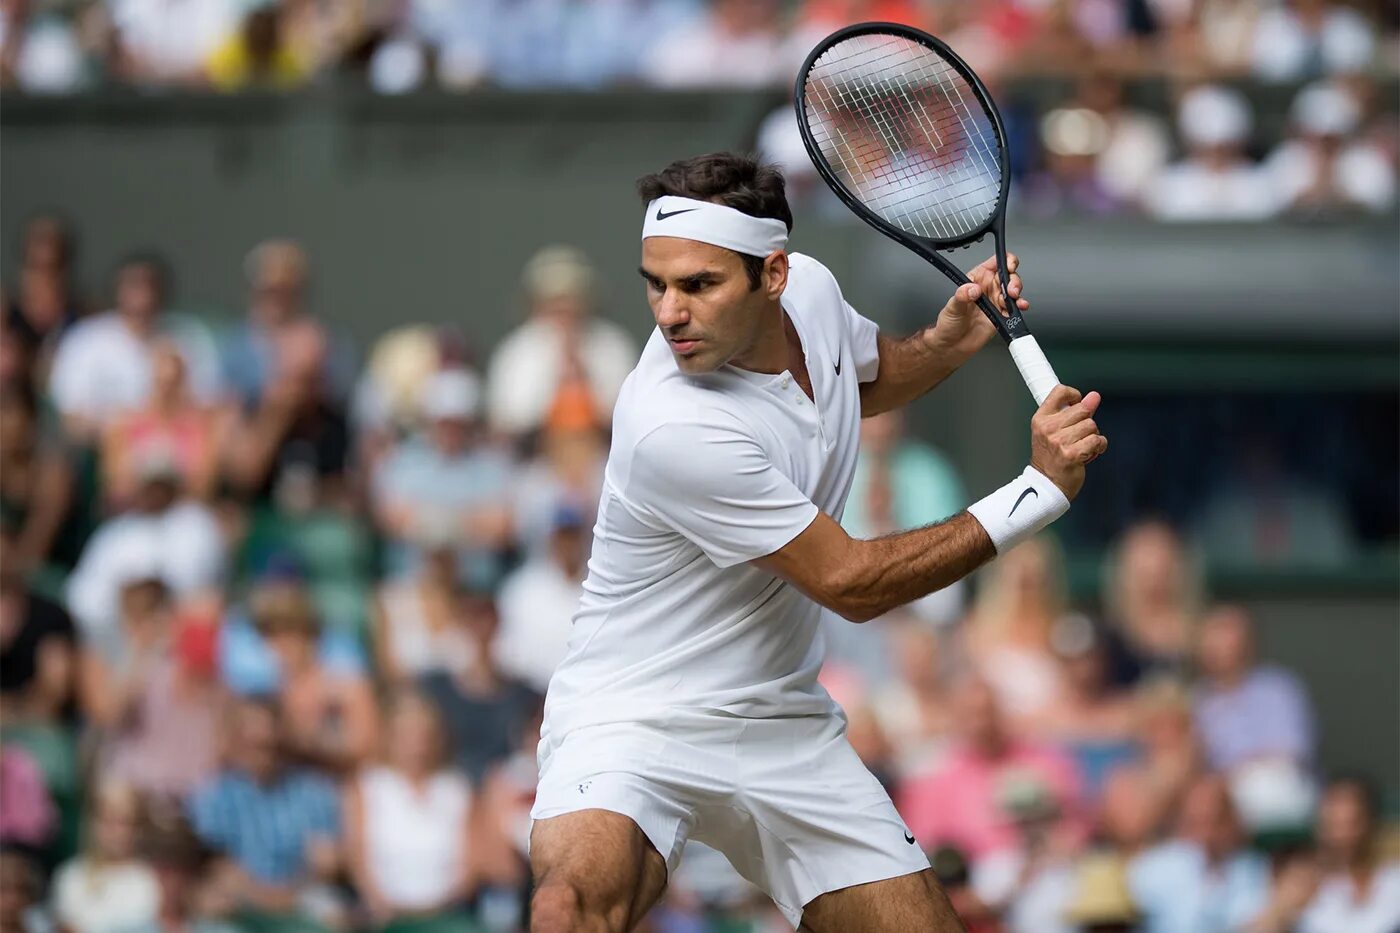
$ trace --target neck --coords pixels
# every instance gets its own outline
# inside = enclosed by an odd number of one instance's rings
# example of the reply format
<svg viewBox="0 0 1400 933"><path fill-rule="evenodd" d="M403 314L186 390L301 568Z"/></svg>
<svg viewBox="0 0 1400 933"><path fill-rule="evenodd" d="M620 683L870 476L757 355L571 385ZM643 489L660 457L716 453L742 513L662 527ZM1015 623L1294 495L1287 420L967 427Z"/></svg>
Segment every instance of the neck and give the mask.
<svg viewBox="0 0 1400 933"><path fill-rule="evenodd" d="M763 325L749 349L732 358L729 363L739 368L755 372L777 374L789 368L789 345L787 317L778 301L773 301L762 311Z"/></svg>

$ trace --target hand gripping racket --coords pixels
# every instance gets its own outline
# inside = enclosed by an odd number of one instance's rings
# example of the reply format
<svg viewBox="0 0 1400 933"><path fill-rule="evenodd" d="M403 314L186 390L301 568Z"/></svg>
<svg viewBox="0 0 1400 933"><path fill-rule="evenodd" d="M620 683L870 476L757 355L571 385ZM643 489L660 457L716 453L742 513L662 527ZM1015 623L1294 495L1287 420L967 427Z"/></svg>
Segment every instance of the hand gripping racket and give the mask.
<svg viewBox="0 0 1400 933"><path fill-rule="evenodd" d="M1008 153L1002 121L985 87L968 66L942 41L911 27L879 22L848 26L823 39L807 57L796 80L795 107L803 142L820 175L857 217L924 258L961 286L969 277L939 252L966 246L993 232L1002 295L1008 295L1004 219L1009 184ZM1007 300L1007 315L1000 313L985 293L977 302L1000 333L1038 405L1059 381L1013 301Z"/></svg>

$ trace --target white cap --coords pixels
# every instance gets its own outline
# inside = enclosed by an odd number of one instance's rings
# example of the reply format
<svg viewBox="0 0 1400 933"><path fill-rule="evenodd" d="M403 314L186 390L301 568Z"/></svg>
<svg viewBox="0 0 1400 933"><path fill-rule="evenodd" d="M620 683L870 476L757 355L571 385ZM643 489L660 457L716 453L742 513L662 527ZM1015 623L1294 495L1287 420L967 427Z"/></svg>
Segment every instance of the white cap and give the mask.
<svg viewBox="0 0 1400 933"><path fill-rule="evenodd" d="M1191 146L1215 146L1244 143L1252 127L1252 117L1248 101L1238 91L1214 85L1205 85L1193 89L1182 98L1178 112L1178 126L1183 137Z"/></svg>
<svg viewBox="0 0 1400 933"><path fill-rule="evenodd" d="M465 368L450 368L441 370L428 379L424 386L421 398L421 405L424 416L431 420L442 420L446 419L469 420L476 417L480 409L481 391L479 376Z"/></svg>
<svg viewBox="0 0 1400 933"><path fill-rule="evenodd" d="M1346 136L1356 130L1360 120L1360 110L1354 98L1338 85L1319 81L1304 88L1293 101L1290 110L1290 118L1299 129L1311 135L1326 136Z"/></svg>

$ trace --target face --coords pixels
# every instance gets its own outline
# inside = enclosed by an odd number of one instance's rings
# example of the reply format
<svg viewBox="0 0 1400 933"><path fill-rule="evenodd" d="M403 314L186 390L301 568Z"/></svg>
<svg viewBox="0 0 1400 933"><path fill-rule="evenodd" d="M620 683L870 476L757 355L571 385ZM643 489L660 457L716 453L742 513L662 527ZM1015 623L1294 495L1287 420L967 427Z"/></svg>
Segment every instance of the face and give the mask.
<svg viewBox="0 0 1400 933"><path fill-rule="evenodd" d="M885 412L861 421L860 428L861 451L879 456L888 454L893 451L902 438L904 422L902 413L898 409Z"/></svg>
<svg viewBox="0 0 1400 933"><path fill-rule="evenodd" d="M423 773L429 771L436 765L439 755L441 739L437 720L432 710L420 701L412 700L406 702L397 709L390 725L391 733L390 759L396 768L412 773Z"/></svg>
<svg viewBox="0 0 1400 933"><path fill-rule="evenodd" d="M184 386L185 372L185 363L177 347L168 341L163 341L154 349L152 362L153 372L154 392L161 396L172 396L180 394Z"/></svg>
<svg viewBox="0 0 1400 933"><path fill-rule="evenodd" d="M1002 746L1004 734L1001 715L996 696L988 684L978 681L963 686L958 698L959 721L964 734L970 743L984 752L993 753Z"/></svg>
<svg viewBox="0 0 1400 933"><path fill-rule="evenodd" d="M468 446L472 433L471 422L465 419L455 418L439 418L429 423L428 430L430 440L434 447L446 456L454 456L464 451Z"/></svg>
<svg viewBox="0 0 1400 933"><path fill-rule="evenodd" d="M1201 779L1188 790L1181 807L1179 832L1182 837L1195 843L1217 858L1228 853L1239 845L1239 828L1228 788L1222 777L1213 776Z"/></svg>
<svg viewBox="0 0 1400 933"><path fill-rule="evenodd" d="M278 761L278 724L275 714L267 708L251 704L245 704L235 714L236 718L231 737L232 741L231 758L250 774L256 777L270 776L276 769Z"/></svg>
<svg viewBox="0 0 1400 933"><path fill-rule="evenodd" d="M1203 671L1210 676L1225 677L1236 675L1248 668L1252 654L1252 642L1249 619L1241 609L1227 607L1212 611L1203 622L1199 650L1199 662Z"/></svg>
<svg viewBox="0 0 1400 933"><path fill-rule="evenodd" d="M1339 783L1326 790L1318 810L1317 835L1320 848L1342 860L1351 860L1367 844L1373 831L1373 819L1368 803L1359 788L1349 783Z"/></svg>
<svg viewBox="0 0 1400 933"><path fill-rule="evenodd" d="M116 304L119 311L126 315L148 321L155 316L159 309L161 299L159 278L155 269L148 265L139 263L127 266L119 271L116 284Z"/></svg>
<svg viewBox="0 0 1400 933"><path fill-rule="evenodd" d="M649 237L643 241L641 274L646 282L646 293L655 321L667 340L681 371L691 376L712 372L730 362L740 365L753 352L773 310L771 305L779 298L786 283L787 257L781 251L767 258L759 289L752 289L741 258L732 251L699 242L671 237Z"/></svg>
<svg viewBox="0 0 1400 933"><path fill-rule="evenodd" d="M1120 768L1109 775L1104 784L1100 815L1103 833L1115 844L1131 850L1150 842L1157 820L1158 808L1147 774L1134 768Z"/></svg>
<svg viewBox="0 0 1400 933"><path fill-rule="evenodd" d="M1172 602L1179 592L1182 580L1182 557L1177 539L1168 528L1156 525L1147 525L1136 530L1125 545L1121 570L1125 583L1133 587L1142 599L1153 604Z"/></svg>
<svg viewBox="0 0 1400 933"><path fill-rule="evenodd" d="M113 792L105 795L98 805L93 824L94 840L97 850L105 857L111 859L123 859L131 857L135 851L138 822L137 800L133 792Z"/></svg>

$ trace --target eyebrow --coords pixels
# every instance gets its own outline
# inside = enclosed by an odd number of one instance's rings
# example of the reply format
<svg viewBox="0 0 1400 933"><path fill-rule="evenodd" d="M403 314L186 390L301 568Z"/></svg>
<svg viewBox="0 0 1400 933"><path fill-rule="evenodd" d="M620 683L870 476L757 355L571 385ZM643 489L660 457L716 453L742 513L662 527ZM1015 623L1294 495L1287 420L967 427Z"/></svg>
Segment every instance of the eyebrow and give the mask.
<svg viewBox="0 0 1400 933"><path fill-rule="evenodd" d="M679 285L692 287L723 279L723 275L719 271L706 269L686 276L678 280ZM649 282L664 282L661 278L649 272L644 267L638 267L638 274Z"/></svg>

